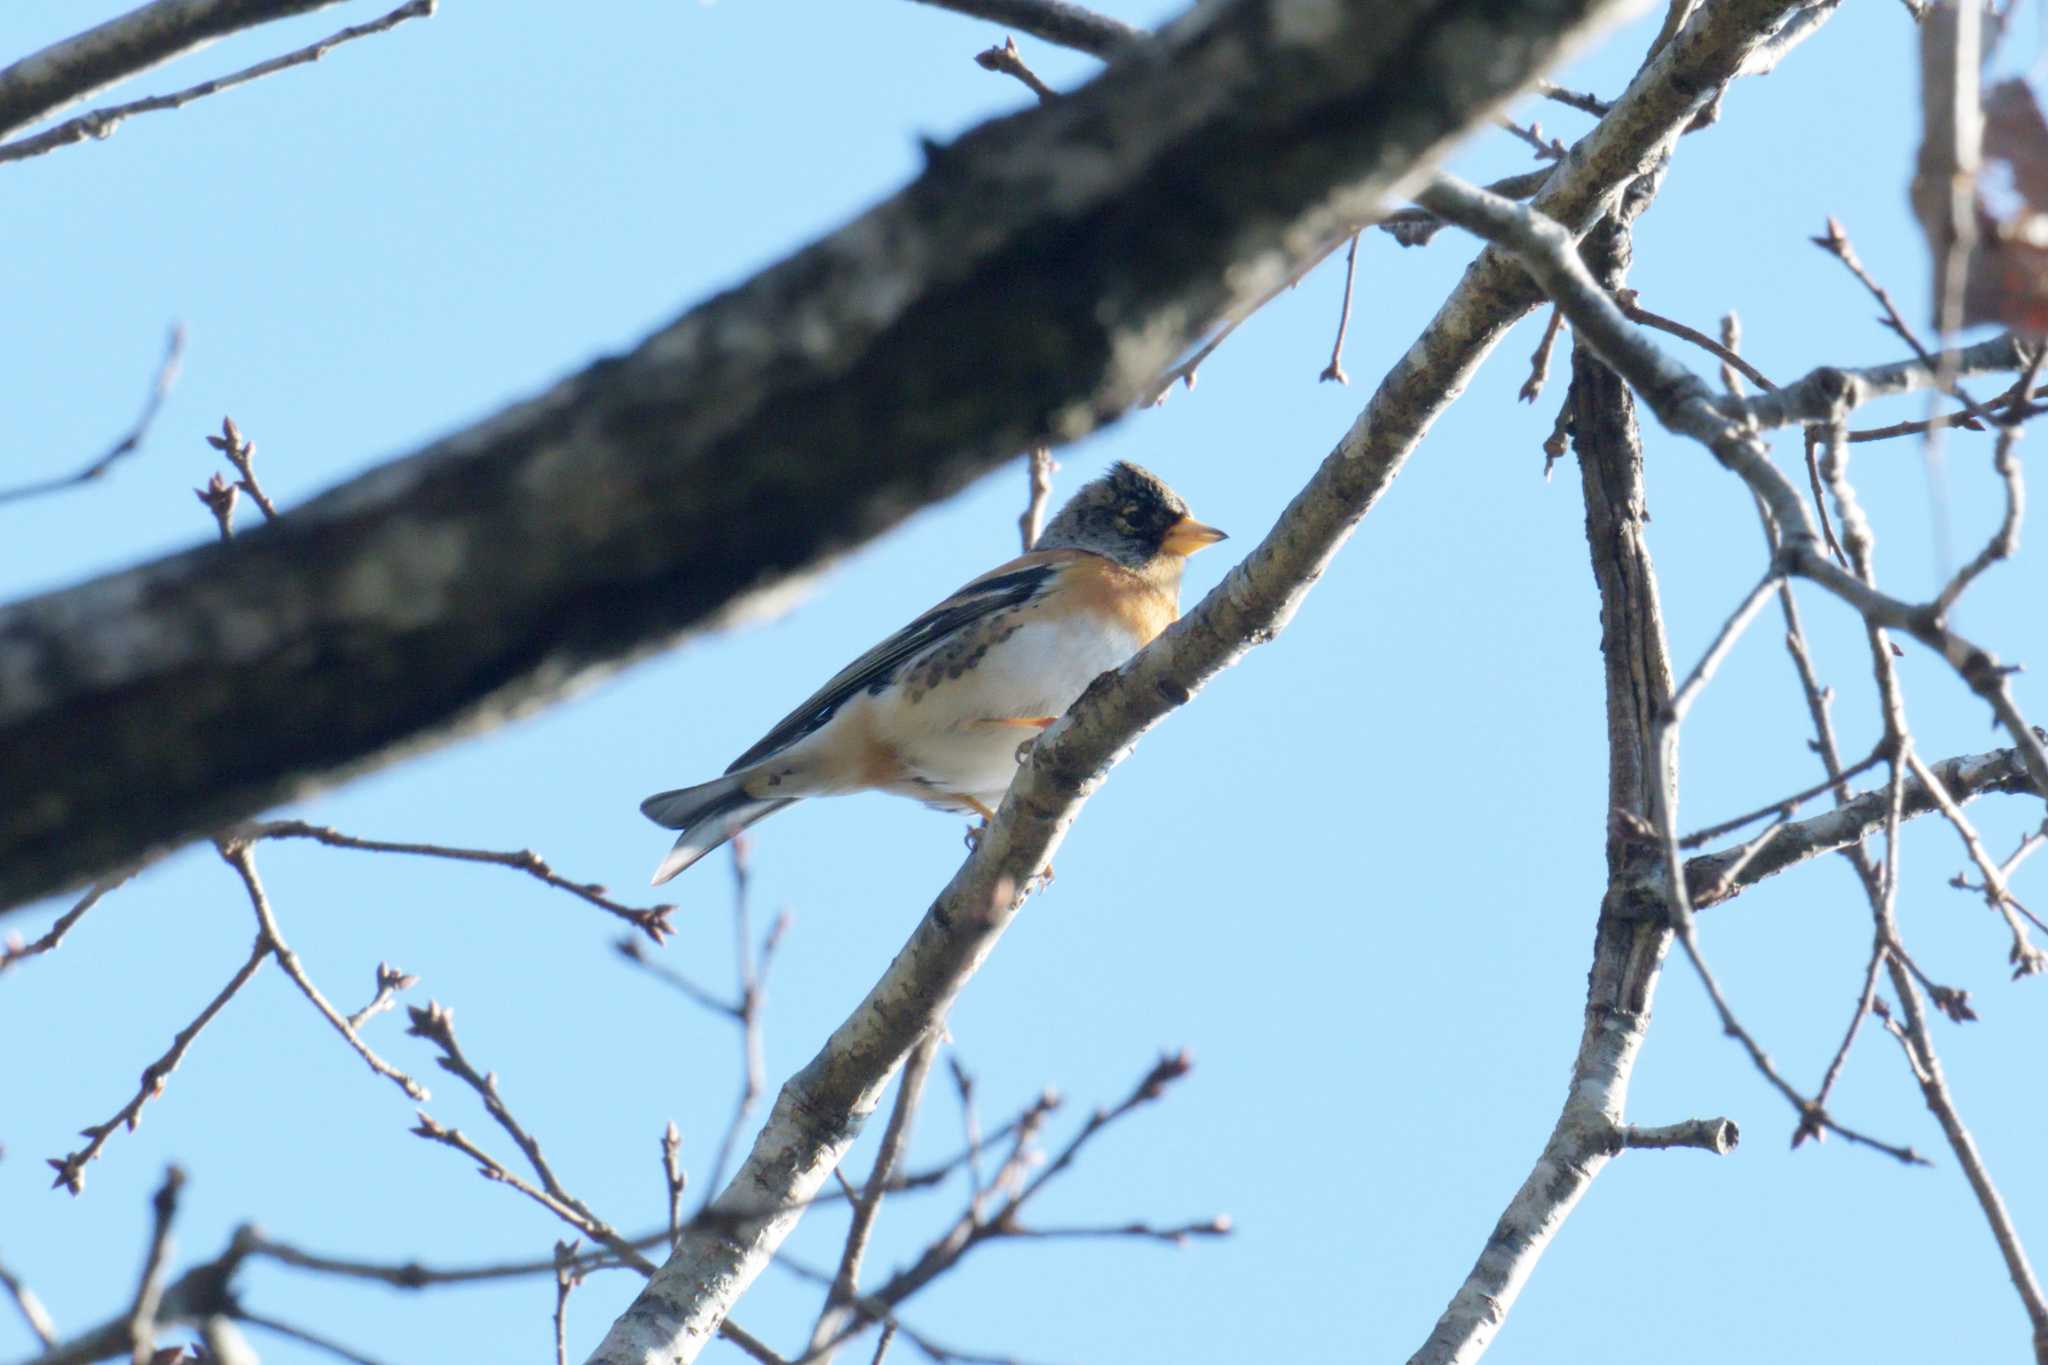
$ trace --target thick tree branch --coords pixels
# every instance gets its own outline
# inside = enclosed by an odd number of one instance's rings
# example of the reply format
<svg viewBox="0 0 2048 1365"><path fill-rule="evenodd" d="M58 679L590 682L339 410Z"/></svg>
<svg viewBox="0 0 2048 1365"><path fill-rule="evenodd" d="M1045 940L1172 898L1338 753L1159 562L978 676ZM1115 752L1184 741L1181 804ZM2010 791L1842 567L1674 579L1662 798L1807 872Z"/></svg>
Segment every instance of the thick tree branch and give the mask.
<svg viewBox="0 0 2048 1365"><path fill-rule="evenodd" d="M415 749L551 700L684 635L770 606L804 575L1025 448L1077 437L1120 414L1208 325L1263 289L1345 224L1409 190L1417 173L1619 0L1556 0L1510 7L1458 0L1332 6L1303 0L1231 0L1159 35L1147 61L1118 63L1084 89L933 149L923 177L847 227L544 394L305 504L276 525L0 611L0 790L33 795L0 804L0 906L56 890ZM1692 89L1673 87L1628 108L1689 102Z"/></svg>
<svg viewBox="0 0 2048 1365"><path fill-rule="evenodd" d="M0 69L0 139L88 97L103 88L171 60L230 33L328 7L341 0L155 0Z"/></svg>

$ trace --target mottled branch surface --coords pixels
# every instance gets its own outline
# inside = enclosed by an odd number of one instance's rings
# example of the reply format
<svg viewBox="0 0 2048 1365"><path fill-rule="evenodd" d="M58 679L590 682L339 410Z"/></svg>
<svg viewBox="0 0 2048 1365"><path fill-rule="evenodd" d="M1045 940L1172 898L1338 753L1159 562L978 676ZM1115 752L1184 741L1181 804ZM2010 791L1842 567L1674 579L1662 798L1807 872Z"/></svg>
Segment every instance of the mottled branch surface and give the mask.
<svg viewBox="0 0 2048 1365"><path fill-rule="evenodd" d="M1299 0L1233 0L1179 25L1081 91L931 150L927 171L908 188L834 234L537 397L360 478L244 536L0 610L0 789L17 794L0 808L0 906L50 892L456 732L553 699L625 661L765 603L773 592L1026 447L1075 438L1119 414L1207 326L1373 207L1403 193L1455 137L1546 64L1614 0L1554 0L1504 8L1468 0L1336 5Z"/></svg>
<svg viewBox="0 0 2048 1365"><path fill-rule="evenodd" d="M173 59L232 32L325 8L341 0L156 0L23 58L0 70L0 138L4 138L115 83Z"/></svg>

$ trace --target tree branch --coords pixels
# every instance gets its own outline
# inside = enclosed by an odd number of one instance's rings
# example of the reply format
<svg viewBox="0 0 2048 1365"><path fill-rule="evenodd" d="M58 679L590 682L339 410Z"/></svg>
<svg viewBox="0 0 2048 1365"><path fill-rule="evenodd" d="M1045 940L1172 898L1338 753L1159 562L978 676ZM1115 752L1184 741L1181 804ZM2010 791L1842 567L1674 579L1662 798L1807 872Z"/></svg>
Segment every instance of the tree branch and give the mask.
<svg viewBox="0 0 2048 1365"><path fill-rule="evenodd" d="M785 1085L759 1138L735 1176L591 1357L599 1365L692 1359L790 1231L877 1105L890 1076L920 1035L939 1019L1007 927L1085 802L1141 735L1222 670L1283 629L1328 562L1382 494L1423 435L1511 327L1541 296L1507 257L1481 258L1375 393L1357 422L1265 538L1202 602L1123 668L1097 682L1033 747L983 840L934 903L886 974L817 1055ZM1563 222L1590 221L1617 185L1680 133L1712 91L1731 77L1787 6L1739 0L1715 8L1668 46L1557 172L1538 202ZM1073 95L1034 116L1072 108Z"/></svg>
<svg viewBox="0 0 2048 1365"><path fill-rule="evenodd" d="M546 703L685 636L771 607L832 558L1035 444L1073 440L1132 406L1148 378L1346 221L1408 192L1419 170L1619 0L1555 0L1506 8L1470 0L1312 6L1314 23L1293 21L1298 0L1229 0L1152 41L1153 60L1115 64L1088 86L931 151L918 181L838 232L534 399L306 503L280 524L0 610L0 789L35 794L0 806L0 907L53 891L428 745ZM1630 109L1689 103L1689 90L1661 89ZM1172 242L1172 251L1132 253L1132 241Z"/></svg>
<svg viewBox="0 0 2048 1365"><path fill-rule="evenodd" d="M1687 859L1686 880L1695 908L1722 903L1756 883L1808 860L1852 846L1884 827L1888 802L1887 788L1876 788L1811 819L1782 825L1767 845L1745 859L1741 847ZM2018 748L2007 748L1980 754L1956 757L1929 765L1958 805L1988 792L2046 794L2035 783ZM1937 797L1916 777L1904 783L1902 818L1911 818L1941 810Z"/></svg>
<svg viewBox="0 0 2048 1365"><path fill-rule="evenodd" d="M35 135L0 145L0 164L32 158L78 142L109 137L129 117L145 113L177 109L195 101L319 59L341 44L387 31L410 19L431 15L438 0L411 0L376 20L344 28L312 44L221 77L206 80L180 90L94 110Z"/></svg>
<svg viewBox="0 0 2048 1365"><path fill-rule="evenodd" d="M1065 0L920 0L924 3L1024 32L1051 44L1067 47L1106 59L1145 43L1152 36L1144 30Z"/></svg>
<svg viewBox="0 0 2048 1365"><path fill-rule="evenodd" d="M110 85L174 59L230 33L328 7L341 0L156 0L0 69L0 137L7 136L88 97Z"/></svg>

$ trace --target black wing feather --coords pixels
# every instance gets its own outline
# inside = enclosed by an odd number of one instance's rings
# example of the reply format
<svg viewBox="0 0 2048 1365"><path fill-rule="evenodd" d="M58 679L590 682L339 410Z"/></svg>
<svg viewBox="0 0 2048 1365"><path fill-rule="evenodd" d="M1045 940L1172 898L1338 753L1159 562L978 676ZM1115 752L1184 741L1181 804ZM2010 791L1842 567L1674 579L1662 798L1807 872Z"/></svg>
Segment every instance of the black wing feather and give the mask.
<svg viewBox="0 0 2048 1365"><path fill-rule="evenodd" d="M995 575L972 583L939 606L922 615L846 667L728 766L727 774L745 768L811 734L831 720L840 708L862 690L882 691L903 665L978 620L1036 597L1061 565L1047 562Z"/></svg>

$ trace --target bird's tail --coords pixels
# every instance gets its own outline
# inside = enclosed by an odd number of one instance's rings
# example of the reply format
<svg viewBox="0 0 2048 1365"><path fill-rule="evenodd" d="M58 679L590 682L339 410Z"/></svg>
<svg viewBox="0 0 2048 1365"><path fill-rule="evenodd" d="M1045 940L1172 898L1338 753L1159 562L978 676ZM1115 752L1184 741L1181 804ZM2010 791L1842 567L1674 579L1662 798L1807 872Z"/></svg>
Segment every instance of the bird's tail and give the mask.
<svg viewBox="0 0 2048 1365"><path fill-rule="evenodd" d="M794 798L761 799L748 794L743 787L744 774L731 774L700 785L658 793L641 802L641 812L658 824L682 833L653 875L652 884L661 885L757 821L791 803Z"/></svg>

